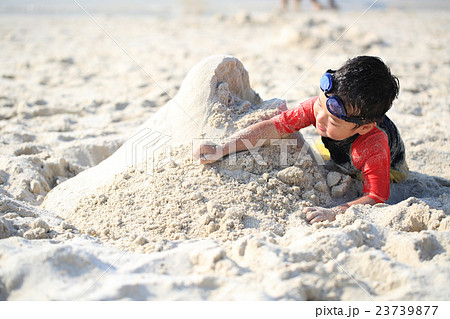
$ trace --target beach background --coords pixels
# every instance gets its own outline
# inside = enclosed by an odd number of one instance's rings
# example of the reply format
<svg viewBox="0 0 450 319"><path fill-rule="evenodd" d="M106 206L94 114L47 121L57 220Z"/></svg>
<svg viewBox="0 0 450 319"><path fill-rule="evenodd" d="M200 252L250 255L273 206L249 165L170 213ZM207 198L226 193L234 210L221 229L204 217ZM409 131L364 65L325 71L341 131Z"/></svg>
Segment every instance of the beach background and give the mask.
<svg viewBox="0 0 450 319"><path fill-rule="evenodd" d="M450 102L448 90L450 83L450 4L446 1L337 1L340 11L313 11L308 0L302 0L301 10L281 12L279 1L45 1L1 1L0 5L0 300L448 300L450 272L450 149L449 142ZM301 210L310 205L331 206L359 194L358 182L342 174L332 173L307 156L291 169L280 167L270 149L265 154L271 166L267 169L251 163L249 154L240 154L237 169L223 164L201 167L189 159L190 140L200 138L191 123L206 114L204 123L222 132L278 112L318 93L318 81L325 70L339 67L349 58L359 55L380 55L400 81L400 95L387 115L397 124L406 145L407 161L412 174L405 183L392 186L388 204L353 207L333 221L309 226ZM130 154L126 147L137 133L152 130L170 137L174 153L171 162L150 173L114 159ZM318 137L312 127L301 131L311 145ZM221 77L228 79L227 85L209 85ZM182 116L183 112L199 114L190 119Z"/></svg>
<svg viewBox="0 0 450 319"><path fill-rule="evenodd" d="M129 1L115 0L96 0L92 1L82 0L77 1L65 0L50 0L45 2L33 0L13 1L15 0L4 0L0 5L0 12L5 13L54 14L58 15L65 14L80 14L78 3L91 13L102 14L139 14L164 17L179 17L188 13L207 15L218 13L234 14L242 10L246 10L257 13L262 13L279 9L281 6L281 1L273 0L232 0L228 1L210 0L133 0ZM343 11L363 11L373 4L373 10L380 10L391 9L402 10L448 10L450 6L447 1L439 0L414 0L410 1L406 0L379 1L361 0L343 0L336 3ZM302 0L301 3L302 10L311 11L312 9L310 1ZM328 0L319 2L324 5L328 5ZM293 9L293 4L295 0L290 0L290 5Z"/></svg>

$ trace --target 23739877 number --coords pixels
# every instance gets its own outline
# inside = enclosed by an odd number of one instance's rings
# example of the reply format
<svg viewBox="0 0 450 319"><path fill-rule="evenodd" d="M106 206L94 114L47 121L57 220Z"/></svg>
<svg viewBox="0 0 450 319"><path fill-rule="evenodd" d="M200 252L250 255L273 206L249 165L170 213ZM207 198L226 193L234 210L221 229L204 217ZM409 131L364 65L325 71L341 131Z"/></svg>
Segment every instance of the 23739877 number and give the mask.
<svg viewBox="0 0 450 319"><path fill-rule="evenodd" d="M424 315L424 316L429 315L435 315L436 312L438 308L438 306L376 306L377 309L376 314L377 315L383 316L388 315Z"/></svg>

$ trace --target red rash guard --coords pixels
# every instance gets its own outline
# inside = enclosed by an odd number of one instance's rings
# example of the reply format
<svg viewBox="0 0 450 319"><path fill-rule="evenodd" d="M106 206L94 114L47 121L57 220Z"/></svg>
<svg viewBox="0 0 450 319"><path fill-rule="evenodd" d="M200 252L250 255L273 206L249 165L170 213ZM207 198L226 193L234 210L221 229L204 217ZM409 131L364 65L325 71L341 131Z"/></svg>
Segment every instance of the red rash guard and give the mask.
<svg viewBox="0 0 450 319"><path fill-rule="evenodd" d="M326 147L328 148L332 159L342 159L342 152L346 153L348 160L350 166L362 172L363 178L363 193L379 203L385 202L389 198L390 190L390 170L391 162L389 142L387 134L378 127L374 127L371 131L363 135L356 134L343 141L337 141L326 138L322 138ZM292 133L310 125L316 126L316 120L313 108L314 104L318 97L314 97L305 101L295 108L285 111L271 119L275 125L277 130L282 134ZM346 164L341 161L340 165Z"/></svg>

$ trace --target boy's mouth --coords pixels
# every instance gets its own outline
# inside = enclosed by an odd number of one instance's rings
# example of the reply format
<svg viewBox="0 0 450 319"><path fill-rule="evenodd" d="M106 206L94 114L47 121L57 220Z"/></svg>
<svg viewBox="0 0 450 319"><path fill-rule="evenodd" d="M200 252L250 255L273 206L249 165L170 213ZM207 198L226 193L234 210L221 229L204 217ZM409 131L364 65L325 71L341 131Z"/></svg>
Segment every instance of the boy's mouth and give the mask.
<svg viewBox="0 0 450 319"><path fill-rule="evenodd" d="M326 128L325 130L320 124L317 124L317 127L320 131L325 132L326 132Z"/></svg>

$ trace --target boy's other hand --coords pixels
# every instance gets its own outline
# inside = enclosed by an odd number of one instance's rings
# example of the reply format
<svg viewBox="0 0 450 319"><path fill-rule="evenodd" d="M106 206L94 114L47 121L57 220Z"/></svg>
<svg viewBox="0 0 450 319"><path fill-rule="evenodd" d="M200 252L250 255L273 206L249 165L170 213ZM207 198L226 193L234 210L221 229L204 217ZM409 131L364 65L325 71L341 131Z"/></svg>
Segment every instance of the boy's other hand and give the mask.
<svg viewBox="0 0 450 319"><path fill-rule="evenodd" d="M197 160L199 160L200 164L206 164L215 162L220 159L224 156L224 152L222 147L220 145L202 144L201 143L193 152L193 157Z"/></svg>
<svg viewBox="0 0 450 319"><path fill-rule="evenodd" d="M325 220L334 221L336 216L336 212L335 212L331 209L319 207L310 207L304 210L304 211L306 215L306 219L309 223L314 224L312 223L320 222Z"/></svg>

